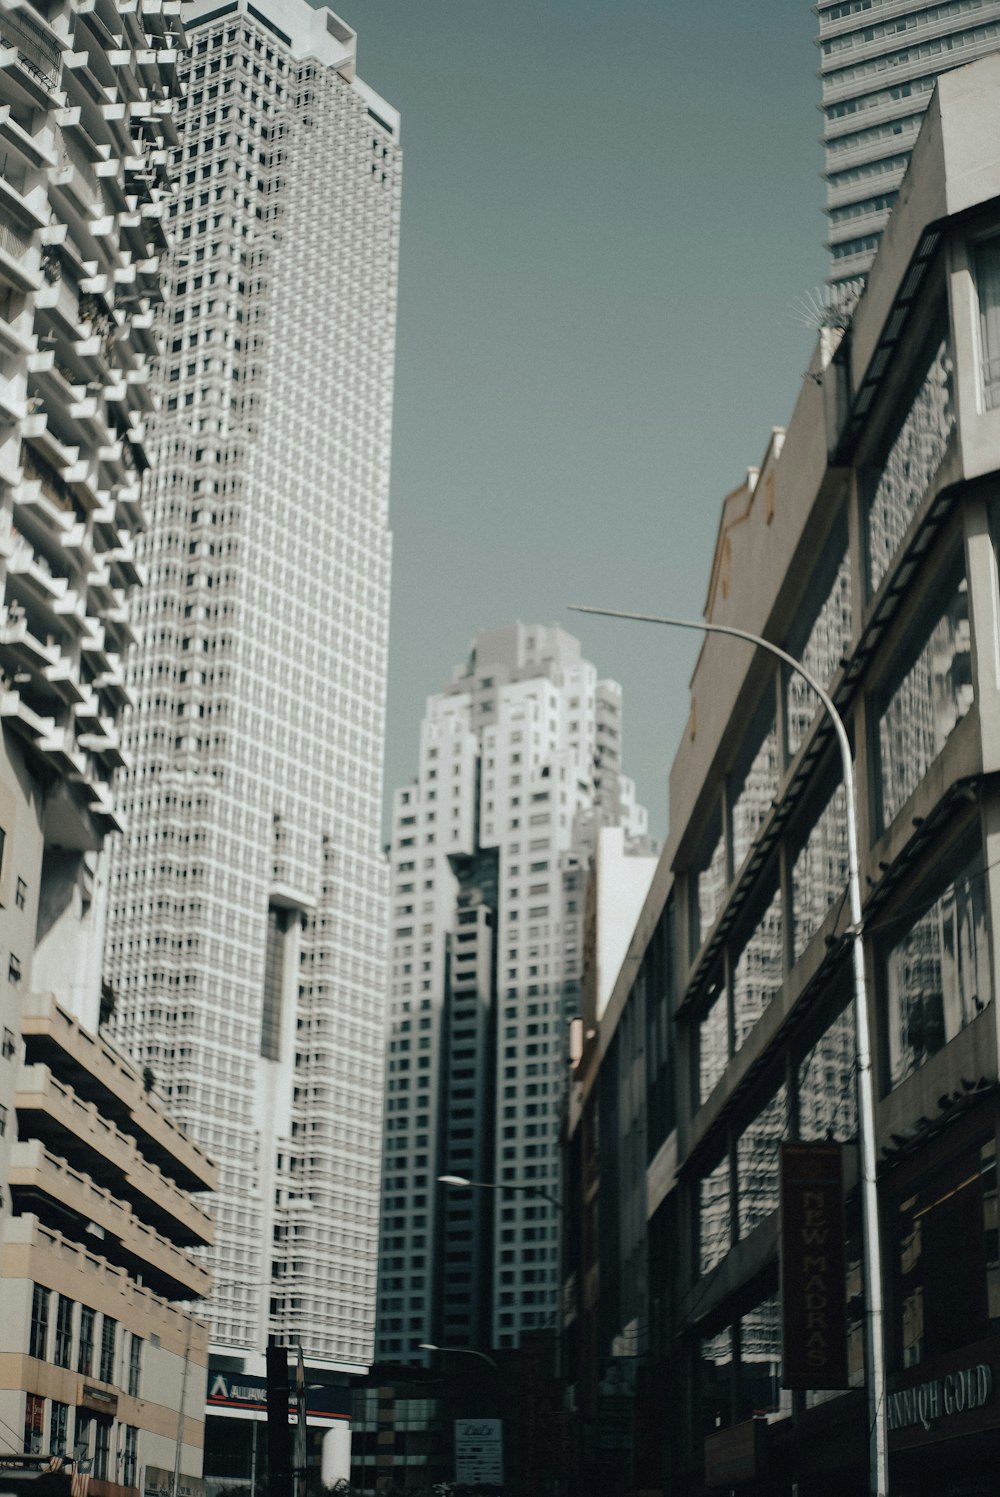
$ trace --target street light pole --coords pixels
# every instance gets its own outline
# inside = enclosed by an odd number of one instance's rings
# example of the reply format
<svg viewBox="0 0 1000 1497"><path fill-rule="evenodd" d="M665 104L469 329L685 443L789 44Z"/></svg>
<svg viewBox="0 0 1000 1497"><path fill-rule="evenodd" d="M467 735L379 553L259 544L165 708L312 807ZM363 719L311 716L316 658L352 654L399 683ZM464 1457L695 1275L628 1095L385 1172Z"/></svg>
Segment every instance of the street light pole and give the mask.
<svg viewBox="0 0 1000 1497"><path fill-rule="evenodd" d="M433 1343L418 1343L418 1349L447 1354L456 1354L476 1357L488 1363L493 1370L499 1373L499 1367L495 1360L487 1354L471 1348L438 1345Z"/></svg>
<svg viewBox="0 0 1000 1497"><path fill-rule="evenodd" d="M863 1235L863 1269L866 1309L865 1338L869 1435L869 1497L888 1497L887 1428L881 1254L877 1196L874 1098L869 1023L869 1007L865 973L855 779L851 750L844 719L826 691L795 657L761 636L733 626L577 605L571 611L734 637L762 649L781 660L805 682L817 696L831 721L839 746L846 797L853 978L860 1152L860 1175Z"/></svg>
<svg viewBox="0 0 1000 1497"><path fill-rule="evenodd" d="M555 1196L541 1187L529 1184L484 1182L454 1175L441 1175L437 1177L439 1183L461 1188L468 1188L490 1190L501 1192L518 1191L533 1195L545 1200L561 1213L565 1215L565 1208L562 1202Z"/></svg>

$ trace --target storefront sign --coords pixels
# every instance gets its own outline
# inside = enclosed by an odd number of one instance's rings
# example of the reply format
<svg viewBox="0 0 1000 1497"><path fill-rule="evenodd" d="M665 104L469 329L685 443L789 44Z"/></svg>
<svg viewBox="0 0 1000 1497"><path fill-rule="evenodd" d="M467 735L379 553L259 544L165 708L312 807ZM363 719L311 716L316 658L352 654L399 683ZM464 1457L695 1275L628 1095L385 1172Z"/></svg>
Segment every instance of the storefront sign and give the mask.
<svg viewBox="0 0 1000 1497"><path fill-rule="evenodd" d="M981 1408L992 1399L994 1388L993 1369L987 1364L981 1363L889 1394L887 1404L887 1419L889 1432L917 1425L929 1431L934 1423L942 1418Z"/></svg>
<svg viewBox="0 0 1000 1497"><path fill-rule="evenodd" d="M455 1419L455 1452L456 1482L460 1484L503 1486L502 1423L499 1419Z"/></svg>
<svg viewBox="0 0 1000 1497"><path fill-rule="evenodd" d="M847 1387L846 1303L841 1146L834 1143L783 1143L781 1147L781 1264L783 1343L782 1385L787 1388L812 1389L841 1389Z"/></svg>
<svg viewBox="0 0 1000 1497"><path fill-rule="evenodd" d="M231 1407L257 1407L263 1409L266 1405L266 1379L243 1375L232 1379L221 1373L215 1373L210 1376L207 1402L211 1405L219 1405Z"/></svg>
<svg viewBox="0 0 1000 1497"><path fill-rule="evenodd" d="M216 1413L227 1410L253 1412L263 1416L266 1411L266 1380L249 1374L233 1375L210 1372L205 1406ZM351 1389L348 1385L330 1384L318 1387L306 1385L307 1409L309 1420L349 1419L351 1411ZM289 1393L289 1412L292 1419L297 1419L297 1406L293 1388Z"/></svg>
<svg viewBox="0 0 1000 1497"><path fill-rule="evenodd" d="M79 1395L79 1404L90 1410L111 1416L116 1414L118 1406L118 1400L117 1395L91 1385L84 1384Z"/></svg>

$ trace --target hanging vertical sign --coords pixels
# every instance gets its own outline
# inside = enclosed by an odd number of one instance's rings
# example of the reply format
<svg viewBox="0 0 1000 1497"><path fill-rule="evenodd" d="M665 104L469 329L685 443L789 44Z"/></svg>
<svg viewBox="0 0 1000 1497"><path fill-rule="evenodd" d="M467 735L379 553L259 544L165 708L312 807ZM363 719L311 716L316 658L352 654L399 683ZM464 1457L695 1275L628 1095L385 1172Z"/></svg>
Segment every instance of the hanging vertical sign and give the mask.
<svg viewBox="0 0 1000 1497"><path fill-rule="evenodd" d="M781 1147L781 1274L783 1353L782 1386L791 1389L842 1389L847 1387L846 1292L841 1145L825 1143L783 1143Z"/></svg>

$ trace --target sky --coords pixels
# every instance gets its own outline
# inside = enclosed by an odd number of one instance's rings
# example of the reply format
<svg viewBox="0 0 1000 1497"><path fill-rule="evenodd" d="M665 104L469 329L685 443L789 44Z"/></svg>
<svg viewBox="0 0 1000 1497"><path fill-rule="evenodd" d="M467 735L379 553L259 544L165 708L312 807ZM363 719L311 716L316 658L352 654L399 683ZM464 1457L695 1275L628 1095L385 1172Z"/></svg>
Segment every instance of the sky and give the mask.
<svg viewBox="0 0 1000 1497"><path fill-rule="evenodd" d="M358 74L402 112L403 196L391 504L394 545L386 793L413 778L425 698L446 685L477 630L515 621L559 623L577 634L600 673L623 683L624 763L661 839L667 825L667 773L686 721L697 635L571 614L572 603L701 617L722 499L763 456L772 427L789 419L814 342L795 304L822 284L826 270L815 17L804 0L512 0L343 0L337 10L358 32Z"/></svg>

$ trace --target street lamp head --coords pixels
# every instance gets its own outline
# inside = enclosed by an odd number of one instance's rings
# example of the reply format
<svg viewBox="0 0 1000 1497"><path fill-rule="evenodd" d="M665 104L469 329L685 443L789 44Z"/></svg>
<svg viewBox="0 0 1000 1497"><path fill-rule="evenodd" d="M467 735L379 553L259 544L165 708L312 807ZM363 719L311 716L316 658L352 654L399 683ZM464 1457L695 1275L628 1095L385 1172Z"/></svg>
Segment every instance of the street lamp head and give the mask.
<svg viewBox="0 0 1000 1497"><path fill-rule="evenodd" d="M473 1183L469 1178L453 1175L441 1175L437 1177L438 1182L458 1187L471 1187Z"/></svg>
<svg viewBox="0 0 1000 1497"><path fill-rule="evenodd" d="M436 1344L430 1343L419 1343L417 1349L422 1349L432 1351L437 1351L440 1349Z"/></svg>

